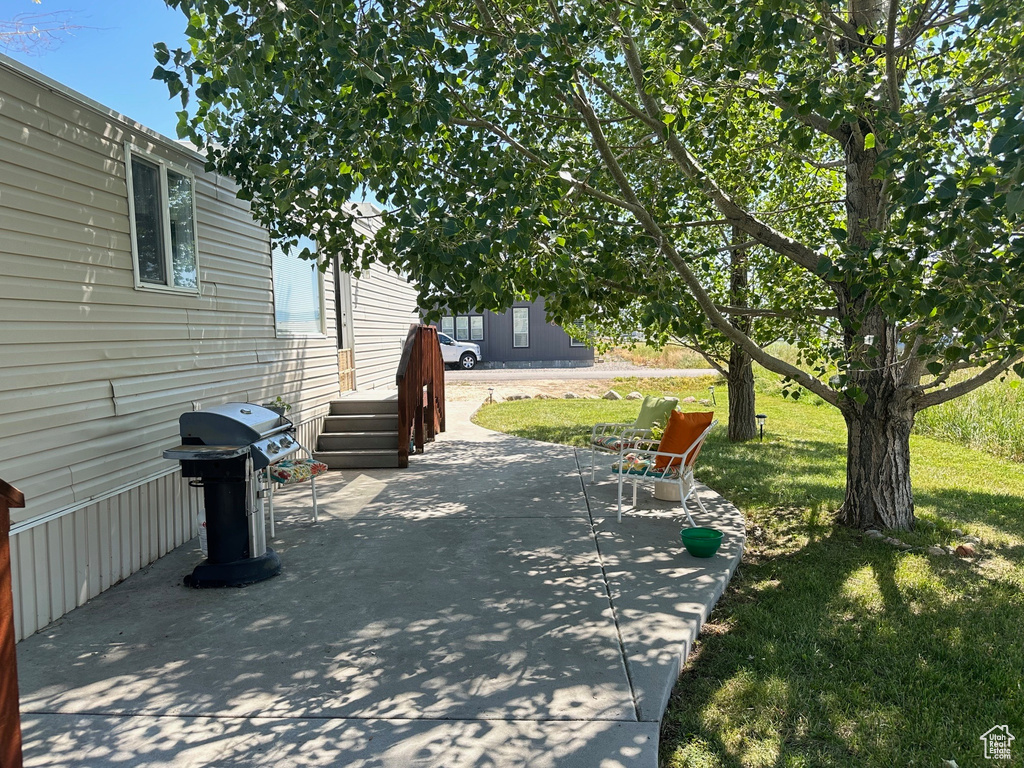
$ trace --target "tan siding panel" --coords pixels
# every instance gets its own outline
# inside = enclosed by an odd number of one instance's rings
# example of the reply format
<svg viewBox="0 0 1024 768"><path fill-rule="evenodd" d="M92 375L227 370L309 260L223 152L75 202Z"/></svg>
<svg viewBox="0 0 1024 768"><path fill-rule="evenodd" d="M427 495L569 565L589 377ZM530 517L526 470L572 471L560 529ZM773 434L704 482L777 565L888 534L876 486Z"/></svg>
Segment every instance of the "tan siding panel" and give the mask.
<svg viewBox="0 0 1024 768"><path fill-rule="evenodd" d="M16 534L18 631L21 638L195 534L196 492L184 486L177 474L104 499L169 468L161 452L178 442L177 418L195 402L207 404L244 399L264 402L280 394L294 404L293 418L321 417L339 388L332 307L326 308L330 334L316 339L277 339L274 323L269 234L251 219L248 203L237 199L233 182L205 173L195 155L40 83L14 66L0 62L0 237L5 255L0 258L0 393L0 455L5 477L27 492L28 508L14 512L16 525L39 523ZM202 296L134 289L123 145L125 140L196 172L197 237ZM316 433L302 425L302 438L312 445ZM326 296L334 295L327 275Z"/></svg>

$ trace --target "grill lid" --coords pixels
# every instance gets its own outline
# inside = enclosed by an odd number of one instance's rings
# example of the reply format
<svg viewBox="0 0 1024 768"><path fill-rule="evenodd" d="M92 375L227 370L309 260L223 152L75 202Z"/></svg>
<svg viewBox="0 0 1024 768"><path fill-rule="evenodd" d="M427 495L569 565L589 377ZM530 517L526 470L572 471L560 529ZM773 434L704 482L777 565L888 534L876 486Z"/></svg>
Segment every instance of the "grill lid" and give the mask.
<svg viewBox="0 0 1024 768"><path fill-rule="evenodd" d="M206 410L182 413L179 419L180 434L184 444L195 441L205 445L237 445L246 446L261 439L285 430L293 426L289 420L264 407L249 403L232 402L212 407Z"/></svg>

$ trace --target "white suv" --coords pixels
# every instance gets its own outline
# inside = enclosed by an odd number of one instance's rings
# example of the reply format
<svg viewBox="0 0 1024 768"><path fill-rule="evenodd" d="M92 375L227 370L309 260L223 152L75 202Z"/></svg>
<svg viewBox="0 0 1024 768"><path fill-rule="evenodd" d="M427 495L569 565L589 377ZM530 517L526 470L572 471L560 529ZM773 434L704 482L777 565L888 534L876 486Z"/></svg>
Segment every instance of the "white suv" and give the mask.
<svg viewBox="0 0 1024 768"><path fill-rule="evenodd" d="M481 351L479 345L472 343L456 341L446 334L439 332L438 337L444 363L457 364L465 370L472 370L481 358Z"/></svg>

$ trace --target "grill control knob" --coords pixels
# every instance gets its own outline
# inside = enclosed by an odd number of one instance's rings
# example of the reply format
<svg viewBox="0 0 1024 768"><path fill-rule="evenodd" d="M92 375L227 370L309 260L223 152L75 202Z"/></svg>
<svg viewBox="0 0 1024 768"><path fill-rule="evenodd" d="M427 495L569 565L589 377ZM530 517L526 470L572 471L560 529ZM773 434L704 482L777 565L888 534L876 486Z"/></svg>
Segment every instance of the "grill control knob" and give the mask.
<svg viewBox="0 0 1024 768"><path fill-rule="evenodd" d="M272 442L267 444L267 451L271 454L275 454L279 453L279 446L275 443Z"/></svg>
<svg viewBox="0 0 1024 768"><path fill-rule="evenodd" d="M291 446L293 442L290 438L286 436L282 436L280 443L281 447L286 447Z"/></svg>

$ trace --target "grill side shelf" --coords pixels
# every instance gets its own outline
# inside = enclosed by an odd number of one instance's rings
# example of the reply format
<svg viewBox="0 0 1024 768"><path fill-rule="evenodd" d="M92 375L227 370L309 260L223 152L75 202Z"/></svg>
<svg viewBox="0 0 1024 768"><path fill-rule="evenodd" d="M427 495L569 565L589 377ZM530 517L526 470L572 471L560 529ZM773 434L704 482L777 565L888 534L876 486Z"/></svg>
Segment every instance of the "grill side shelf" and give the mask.
<svg viewBox="0 0 1024 768"><path fill-rule="evenodd" d="M249 445L180 445L175 448L164 450L163 458L182 461L195 460L218 460L235 458L246 455L249 451Z"/></svg>

